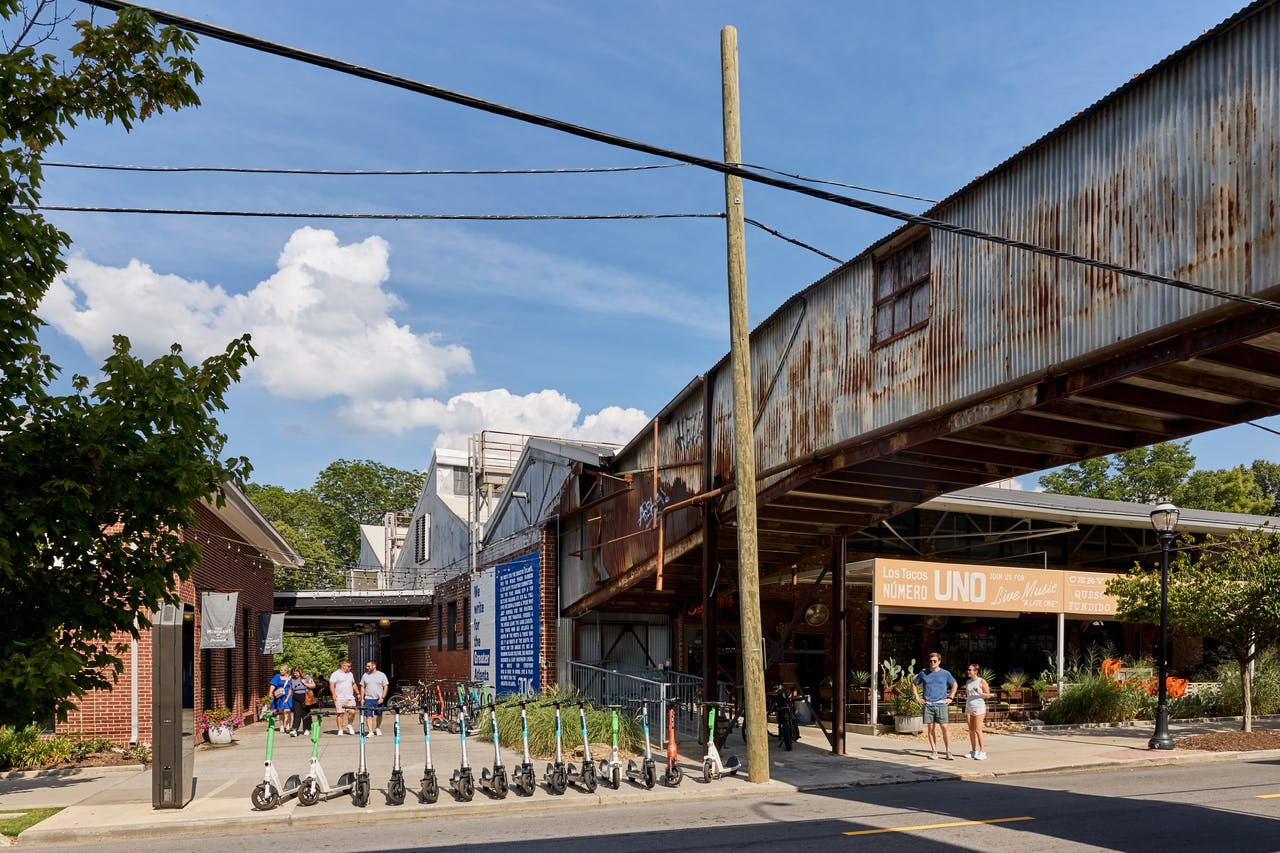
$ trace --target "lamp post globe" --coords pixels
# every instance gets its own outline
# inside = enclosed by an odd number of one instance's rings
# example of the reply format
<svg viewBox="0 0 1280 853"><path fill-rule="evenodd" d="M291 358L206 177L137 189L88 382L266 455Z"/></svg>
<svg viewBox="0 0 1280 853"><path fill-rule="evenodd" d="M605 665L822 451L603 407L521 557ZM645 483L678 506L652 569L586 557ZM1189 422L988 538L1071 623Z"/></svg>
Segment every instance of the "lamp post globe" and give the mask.
<svg viewBox="0 0 1280 853"><path fill-rule="evenodd" d="M1158 693L1154 734L1149 741L1149 749L1170 750L1176 747L1168 729L1168 700L1167 689L1168 667L1168 610L1169 552L1175 533L1179 515L1179 509L1168 501L1162 501L1150 513L1151 522L1159 538L1161 546L1160 610L1158 657Z"/></svg>

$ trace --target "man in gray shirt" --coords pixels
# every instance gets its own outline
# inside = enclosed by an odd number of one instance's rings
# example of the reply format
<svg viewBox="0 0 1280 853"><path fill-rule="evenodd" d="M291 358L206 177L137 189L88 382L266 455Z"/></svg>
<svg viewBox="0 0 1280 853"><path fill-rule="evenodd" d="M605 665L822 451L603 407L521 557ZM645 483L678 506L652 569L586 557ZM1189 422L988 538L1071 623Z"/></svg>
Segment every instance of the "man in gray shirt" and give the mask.
<svg viewBox="0 0 1280 853"><path fill-rule="evenodd" d="M389 683L386 675L378 670L376 664L372 659L366 662L366 671L360 681L363 698L363 714L365 718L375 717L372 735L380 736L384 702L388 695Z"/></svg>

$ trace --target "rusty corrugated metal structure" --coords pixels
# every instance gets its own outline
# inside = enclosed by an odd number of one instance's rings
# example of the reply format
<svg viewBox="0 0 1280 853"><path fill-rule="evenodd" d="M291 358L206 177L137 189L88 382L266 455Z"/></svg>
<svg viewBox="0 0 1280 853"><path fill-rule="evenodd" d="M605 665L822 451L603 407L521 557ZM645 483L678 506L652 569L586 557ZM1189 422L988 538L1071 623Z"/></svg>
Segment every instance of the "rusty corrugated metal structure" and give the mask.
<svg viewBox="0 0 1280 853"><path fill-rule="evenodd" d="M941 231L928 235L927 284L906 294L928 316L907 315L902 333L876 333L877 282L900 251L927 232L906 225L781 305L752 335L762 575L829 562L831 542L945 492L1280 413L1280 311L1130 278ZM1280 2L1253 4L934 207L930 217L1195 283L1227 293L1280 299L1280 233L1276 197L1280 179ZM685 388L613 461L612 474L565 494L562 512L568 581L560 602L567 617L599 608L662 610L700 595L705 502L724 523L733 524L733 493L690 500L734 481L728 358ZM715 547L722 580L734 578L734 536L722 535ZM882 302L882 324L898 309Z"/></svg>

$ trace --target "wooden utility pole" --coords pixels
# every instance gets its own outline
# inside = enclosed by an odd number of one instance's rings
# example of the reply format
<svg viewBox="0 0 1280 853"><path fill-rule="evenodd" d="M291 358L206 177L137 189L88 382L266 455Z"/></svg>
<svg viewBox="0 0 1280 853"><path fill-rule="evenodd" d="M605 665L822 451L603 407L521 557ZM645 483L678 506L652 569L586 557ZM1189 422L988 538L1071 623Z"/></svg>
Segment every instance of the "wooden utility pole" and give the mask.
<svg viewBox="0 0 1280 853"><path fill-rule="evenodd" d="M748 780L755 783L769 782L764 676L764 667L758 567L756 467L754 453L754 425L746 283L742 179L725 174L728 278L731 347L739 583L740 640L745 698L745 733L747 740ZM741 164L741 152L736 28L727 25L721 32L722 87L725 164Z"/></svg>

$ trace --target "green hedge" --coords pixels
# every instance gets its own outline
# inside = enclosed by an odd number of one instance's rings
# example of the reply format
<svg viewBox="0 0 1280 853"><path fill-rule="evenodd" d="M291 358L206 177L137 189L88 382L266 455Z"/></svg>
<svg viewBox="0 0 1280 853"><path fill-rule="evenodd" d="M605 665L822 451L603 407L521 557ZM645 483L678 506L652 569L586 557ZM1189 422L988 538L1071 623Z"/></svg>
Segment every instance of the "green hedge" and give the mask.
<svg viewBox="0 0 1280 853"><path fill-rule="evenodd" d="M554 709L543 704L557 699L577 700L577 694L550 688L539 697L538 703L527 705L530 756L539 759L554 758L555 748ZM521 726L520 709L514 696L501 702L497 709L499 741L504 748L518 753L521 748ZM626 752L637 753L643 751L643 728L640 722L632 718L633 709L625 707L619 710L619 750ZM589 740L593 744L612 744L610 709L599 709L589 704L585 707ZM561 707L563 747L566 755L581 747L582 740L577 706L565 704ZM491 717L486 713L482 718L482 727L478 740L492 742ZM651 707L650 729L656 725Z"/></svg>

